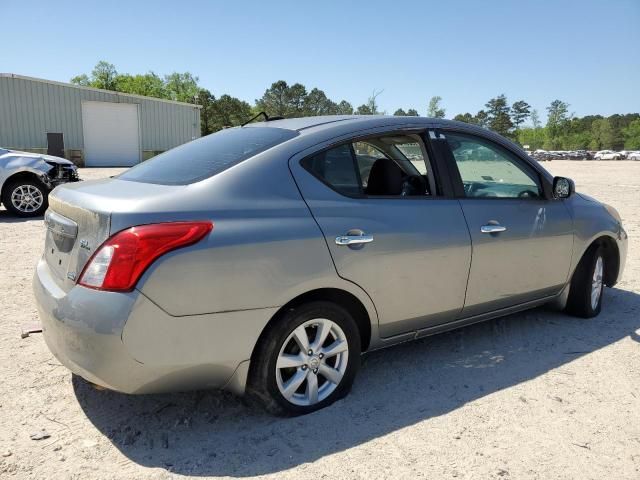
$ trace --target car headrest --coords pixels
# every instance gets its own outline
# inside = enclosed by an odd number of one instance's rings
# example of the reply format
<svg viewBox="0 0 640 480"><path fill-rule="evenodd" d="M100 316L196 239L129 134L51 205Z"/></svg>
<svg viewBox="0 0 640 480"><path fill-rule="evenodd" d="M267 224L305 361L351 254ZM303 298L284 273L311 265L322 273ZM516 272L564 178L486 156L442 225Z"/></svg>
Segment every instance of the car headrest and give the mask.
<svg viewBox="0 0 640 480"><path fill-rule="evenodd" d="M375 161L370 172L365 193L369 195L400 195L402 192L403 177L404 175L402 170L394 161L387 158L383 158Z"/></svg>

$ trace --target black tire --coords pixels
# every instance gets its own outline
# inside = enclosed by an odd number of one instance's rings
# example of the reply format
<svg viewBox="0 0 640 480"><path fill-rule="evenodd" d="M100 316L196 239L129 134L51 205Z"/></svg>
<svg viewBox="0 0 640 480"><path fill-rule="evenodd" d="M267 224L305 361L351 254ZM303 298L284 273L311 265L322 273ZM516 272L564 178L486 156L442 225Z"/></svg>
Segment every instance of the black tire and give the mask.
<svg viewBox="0 0 640 480"><path fill-rule="evenodd" d="M4 184L2 195L2 202L7 210L13 214L20 217L34 217L43 215L48 206L48 189L44 184L35 178L24 177L26 178L10 179ZM26 209L20 209L13 203L12 198L14 191L21 187L32 189L36 189L41 196L42 201L40 206L34 210L30 211Z"/></svg>
<svg viewBox="0 0 640 480"><path fill-rule="evenodd" d="M593 244L586 252L577 267L573 275L566 307L566 312L572 315L584 318L591 318L597 316L601 310L604 293L604 282L601 283L599 297L596 305L592 305L592 293L594 272L598 263L598 259L601 259L603 272L607 270L602 247Z"/></svg>
<svg viewBox="0 0 640 480"><path fill-rule="evenodd" d="M325 301L314 301L288 310L264 333L257 346L251 362L247 388L249 399L255 400L270 412L277 415L303 415L326 407L349 393L360 363L361 341L357 325L350 313L339 305ZM276 363L281 350L289 337L300 325L315 319L327 319L339 326L345 336L348 346L348 352L345 371L337 386L327 397L311 405L298 405L290 402L280 391L276 377ZM328 381L318 374L318 382ZM303 389L306 379L299 388ZM293 369L297 373L299 369Z"/></svg>

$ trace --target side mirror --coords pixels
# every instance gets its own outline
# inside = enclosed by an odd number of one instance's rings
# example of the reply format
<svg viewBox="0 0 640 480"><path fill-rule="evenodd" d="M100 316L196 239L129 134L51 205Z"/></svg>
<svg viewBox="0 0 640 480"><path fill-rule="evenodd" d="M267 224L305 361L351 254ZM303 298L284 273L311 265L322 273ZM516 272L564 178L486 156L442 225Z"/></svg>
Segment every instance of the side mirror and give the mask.
<svg viewBox="0 0 640 480"><path fill-rule="evenodd" d="M575 191L575 186L574 181L570 179L565 177L554 177L553 182L553 194L554 198L558 199L562 199L569 198Z"/></svg>

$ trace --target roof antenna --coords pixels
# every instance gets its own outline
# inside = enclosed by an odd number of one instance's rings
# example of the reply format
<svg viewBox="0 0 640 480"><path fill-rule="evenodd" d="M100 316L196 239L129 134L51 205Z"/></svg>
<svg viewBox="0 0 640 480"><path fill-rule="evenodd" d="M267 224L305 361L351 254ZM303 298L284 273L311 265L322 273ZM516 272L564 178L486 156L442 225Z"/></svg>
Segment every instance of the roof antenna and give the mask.
<svg viewBox="0 0 640 480"><path fill-rule="evenodd" d="M266 122L267 121L281 120L285 118L281 116L279 116L269 117L267 113L263 111L262 111L257 114L241 125L241 127L243 127L248 124L252 122L261 116L264 116Z"/></svg>

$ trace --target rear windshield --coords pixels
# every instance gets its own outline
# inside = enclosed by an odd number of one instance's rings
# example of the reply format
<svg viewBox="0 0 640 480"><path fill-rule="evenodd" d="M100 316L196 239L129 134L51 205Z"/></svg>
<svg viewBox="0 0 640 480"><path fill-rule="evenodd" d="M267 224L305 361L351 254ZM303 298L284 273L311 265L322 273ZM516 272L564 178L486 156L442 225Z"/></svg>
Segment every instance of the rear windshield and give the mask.
<svg viewBox="0 0 640 480"><path fill-rule="evenodd" d="M227 129L190 142L161 154L128 170L117 177L122 180L169 185L183 185L194 183L217 174L233 166L274 146L284 142L298 135L295 131L277 128L258 127Z"/></svg>

